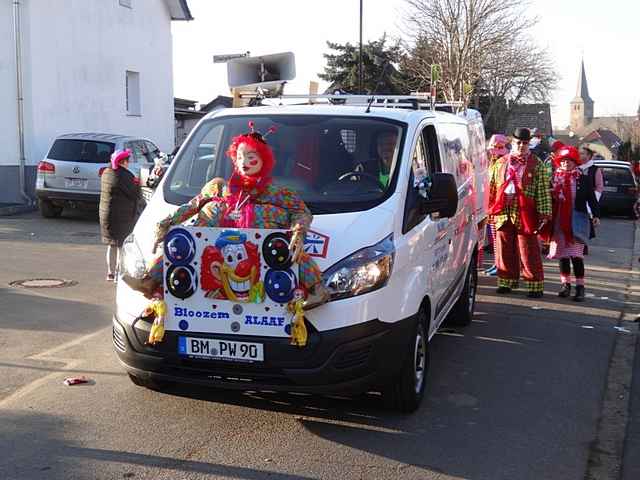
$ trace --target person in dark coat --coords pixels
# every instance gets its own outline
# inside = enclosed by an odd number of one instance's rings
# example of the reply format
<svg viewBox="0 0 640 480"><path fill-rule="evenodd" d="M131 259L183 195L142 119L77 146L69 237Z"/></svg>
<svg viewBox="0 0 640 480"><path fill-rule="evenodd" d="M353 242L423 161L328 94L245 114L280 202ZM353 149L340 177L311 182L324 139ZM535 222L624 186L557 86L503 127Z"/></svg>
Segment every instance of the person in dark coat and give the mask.
<svg viewBox="0 0 640 480"><path fill-rule="evenodd" d="M572 300L580 302L585 301L585 273L584 260L585 248L589 239L593 237L592 225L596 227L599 223L600 212L592 180L578 167L582 162L579 152L575 147L570 146L560 149L555 157L559 167L555 170L552 182L553 216L549 258L559 260L560 274L562 288L558 294L561 297L569 297L571 292L571 266L573 266L576 288L576 292ZM589 211L594 218L590 218Z"/></svg>
<svg viewBox="0 0 640 480"><path fill-rule="evenodd" d="M102 240L107 246L107 281L114 281L117 269L120 251L125 238L132 232L137 218L138 203L140 199L140 188L133 173L128 170L129 161L131 150L113 152L111 159L111 167L104 170L101 179L101 191L99 212Z"/></svg>

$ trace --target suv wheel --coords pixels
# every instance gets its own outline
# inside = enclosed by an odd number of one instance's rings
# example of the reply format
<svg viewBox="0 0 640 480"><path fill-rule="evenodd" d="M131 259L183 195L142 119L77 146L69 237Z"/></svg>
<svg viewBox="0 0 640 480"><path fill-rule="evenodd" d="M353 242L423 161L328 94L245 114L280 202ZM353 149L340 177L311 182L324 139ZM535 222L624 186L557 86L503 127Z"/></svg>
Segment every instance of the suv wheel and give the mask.
<svg viewBox="0 0 640 480"><path fill-rule="evenodd" d="M40 199L39 202L39 210L41 214L44 218L55 218L60 216L63 210L63 207L54 205L50 200Z"/></svg>
<svg viewBox="0 0 640 480"><path fill-rule="evenodd" d="M472 320L475 306L477 287L477 258L475 254L471 260L460 297L449 314L447 320L447 324L458 326L466 326L470 324Z"/></svg>
<svg viewBox="0 0 640 480"><path fill-rule="evenodd" d="M413 334L410 341L407 345L406 359L399 373L389 385L384 389L383 394L384 403L389 408L404 413L412 413L419 407L424 396L429 365L429 355L427 325L427 315L422 309L418 314L418 320Z"/></svg>

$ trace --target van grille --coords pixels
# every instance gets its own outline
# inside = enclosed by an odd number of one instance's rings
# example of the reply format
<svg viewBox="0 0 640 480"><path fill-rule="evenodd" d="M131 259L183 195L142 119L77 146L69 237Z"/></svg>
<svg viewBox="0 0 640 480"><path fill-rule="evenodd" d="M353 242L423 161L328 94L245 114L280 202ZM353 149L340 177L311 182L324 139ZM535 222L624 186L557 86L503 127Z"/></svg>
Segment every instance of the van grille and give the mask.
<svg viewBox="0 0 640 480"><path fill-rule="evenodd" d="M118 350L122 352L126 352L126 345L125 340L123 336L123 334L119 329L114 326L113 325L112 333L113 331L112 336L114 347Z"/></svg>

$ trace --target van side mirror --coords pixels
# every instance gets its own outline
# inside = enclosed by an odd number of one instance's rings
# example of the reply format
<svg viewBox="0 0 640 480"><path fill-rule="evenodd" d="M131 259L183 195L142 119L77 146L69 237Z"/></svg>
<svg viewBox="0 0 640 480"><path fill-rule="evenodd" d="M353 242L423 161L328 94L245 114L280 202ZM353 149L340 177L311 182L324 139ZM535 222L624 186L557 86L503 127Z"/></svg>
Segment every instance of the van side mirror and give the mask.
<svg viewBox="0 0 640 480"><path fill-rule="evenodd" d="M457 187L454 176L448 173L434 173L431 178L431 185L426 198L421 197L421 209L423 214L429 214L438 213L441 218L451 218L456 214L458 206L458 194Z"/></svg>

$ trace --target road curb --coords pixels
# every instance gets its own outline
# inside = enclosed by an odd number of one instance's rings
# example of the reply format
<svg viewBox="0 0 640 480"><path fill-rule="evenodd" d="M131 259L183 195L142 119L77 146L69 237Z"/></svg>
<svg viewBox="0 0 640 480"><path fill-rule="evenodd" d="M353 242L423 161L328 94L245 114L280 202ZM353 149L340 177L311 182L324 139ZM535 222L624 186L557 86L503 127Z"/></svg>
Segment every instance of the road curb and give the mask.
<svg viewBox="0 0 640 480"><path fill-rule="evenodd" d="M596 438L591 442L585 478L587 480L620 479L622 474L626 436L630 417L630 404L636 346L638 335L638 324L630 321L633 317L629 303L632 284L637 282L640 277L640 269L637 261L640 256L640 222L634 221L634 239L630 264L630 274L627 280L624 306L620 312L617 323L618 330L615 336L609 360L609 364L604 393L602 400L600 417L598 421Z"/></svg>
<svg viewBox="0 0 640 480"><path fill-rule="evenodd" d="M0 217L4 216L8 216L31 212L36 210L36 206L34 205L19 204L17 205L0 206Z"/></svg>

